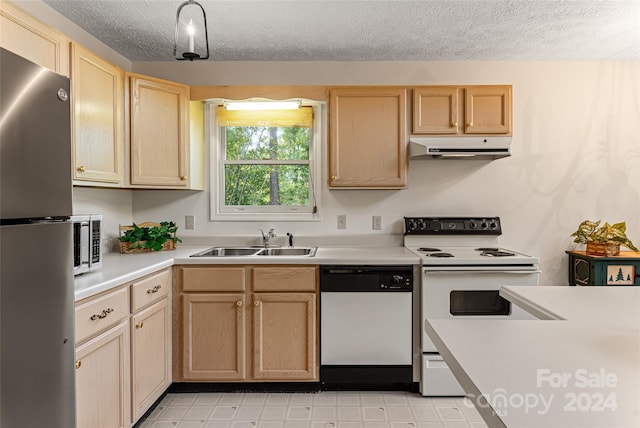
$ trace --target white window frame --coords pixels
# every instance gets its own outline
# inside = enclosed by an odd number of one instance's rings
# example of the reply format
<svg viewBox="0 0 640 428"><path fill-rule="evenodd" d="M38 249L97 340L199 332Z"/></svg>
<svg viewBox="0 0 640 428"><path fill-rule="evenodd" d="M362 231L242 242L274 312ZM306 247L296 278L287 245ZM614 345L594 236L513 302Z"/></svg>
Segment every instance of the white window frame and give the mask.
<svg viewBox="0 0 640 428"><path fill-rule="evenodd" d="M230 207L224 205L224 148L222 144L224 140L223 129L217 126L217 106L221 105L228 100L217 99L207 101L207 117L210 146L210 209L212 221L317 221L321 220L320 214L322 149L326 144L326 103L312 100L301 99L303 106L309 106L313 108L313 125L311 132L309 152L310 200L310 208L302 210L298 207L282 206L256 206ZM300 161L280 161L281 164L300 164ZM254 163L274 164L269 161L258 161Z"/></svg>

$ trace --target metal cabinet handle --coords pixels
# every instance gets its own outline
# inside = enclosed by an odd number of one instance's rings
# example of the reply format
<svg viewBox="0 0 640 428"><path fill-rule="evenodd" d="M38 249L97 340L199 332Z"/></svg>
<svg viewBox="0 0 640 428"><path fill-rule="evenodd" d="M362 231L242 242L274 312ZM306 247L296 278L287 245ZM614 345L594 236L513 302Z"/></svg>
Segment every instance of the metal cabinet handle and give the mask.
<svg viewBox="0 0 640 428"><path fill-rule="evenodd" d="M76 168L77 171L82 173L85 172L86 169L85 166L80 166Z"/></svg>
<svg viewBox="0 0 640 428"><path fill-rule="evenodd" d="M453 127L457 128L458 126L458 122L456 121L457 122L453 122L451 125L451 127Z"/></svg>
<svg viewBox="0 0 640 428"><path fill-rule="evenodd" d="M261 305L260 304L260 301L256 301L258 300L254 301L254 305L257 306Z"/></svg>
<svg viewBox="0 0 640 428"><path fill-rule="evenodd" d="M81 364L81 360L76 360L75 363L75 368L78 369L80 368L82 363Z"/></svg>
<svg viewBox="0 0 640 428"><path fill-rule="evenodd" d="M93 320L102 319L108 316L108 314L112 313L115 310L112 308L108 308L104 310L103 310L101 314L95 314L90 317L90 320Z"/></svg>
<svg viewBox="0 0 640 428"><path fill-rule="evenodd" d="M468 127L472 127L473 126L473 122L469 122L467 125Z"/></svg>
<svg viewBox="0 0 640 428"><path fill-rule="evenodd" d="M161 285L157 285L152 288L147 290L147 294L152 294L157 292L161 289Z"/></svg>
<svg viewBox="0 0 640 428"><path fill-rule="evenodd" d="M337 178L337 176L331 176L332 181L333 180L336 180Z"/></svg>
<svg viewBox="0 0 640 428"><path fill-rule="evenodd" d="M237 307L241 307L243 304L243 302L241 301L237 301L236 304Z"/></svg>
<svg viewBox="0 0 640 428"><path fill-rule="evenodd" d="M185 176L180 176L180 180L182 181L186 181L187 179L187 177Z"/></svg>
<svg viewBox="0 0 640 428"><path fill-rule="evenodd" d="M142 328L144 324L143 322L140 322L135 324L136 329L138 329Z"/></svg>

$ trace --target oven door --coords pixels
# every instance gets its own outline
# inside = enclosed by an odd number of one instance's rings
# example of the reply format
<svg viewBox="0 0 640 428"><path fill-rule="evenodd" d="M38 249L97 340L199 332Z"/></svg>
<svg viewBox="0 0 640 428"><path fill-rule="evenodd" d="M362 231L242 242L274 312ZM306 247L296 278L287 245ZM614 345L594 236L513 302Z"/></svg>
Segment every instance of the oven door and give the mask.
<svg viewBox="0 0 640 428"><path fill-rule="evenodd" d="M510 267L473 268L457 267L453 268L433 267L423 267L422 284L422 319L453 319L457 318L476 319L535 319L532 315L498 295L501 286L538 285L539 270L535 269L526 269ZM428 336L422 328L422 352L438 352Z"/></svg>

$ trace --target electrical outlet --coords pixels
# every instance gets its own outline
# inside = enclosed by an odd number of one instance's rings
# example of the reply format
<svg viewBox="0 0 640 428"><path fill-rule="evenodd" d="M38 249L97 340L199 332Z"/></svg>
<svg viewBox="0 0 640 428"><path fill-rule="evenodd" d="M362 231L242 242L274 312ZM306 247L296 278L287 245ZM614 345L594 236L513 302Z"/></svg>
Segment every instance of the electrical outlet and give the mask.
<svg viewBox="0 0 640 428"><path fill-rule="evenodd" d="M340 229L345 229L347 228L346 223L346 215L344 214L337 216L337 228Z"/></svg>
<svg viewBox="0 0 640 428"><path fill-rule="evenodd" d="M190 230L194 230L195 228L195 216L193 215L186 215L185 218L185 229Z"/></svg>
<svg viewBox="0 0 640 428"><path fill-rule="evenodd" d="M381 230L382 226L382 216L378 215L374 215L373 217L372 215L372 230Z"/></svg>

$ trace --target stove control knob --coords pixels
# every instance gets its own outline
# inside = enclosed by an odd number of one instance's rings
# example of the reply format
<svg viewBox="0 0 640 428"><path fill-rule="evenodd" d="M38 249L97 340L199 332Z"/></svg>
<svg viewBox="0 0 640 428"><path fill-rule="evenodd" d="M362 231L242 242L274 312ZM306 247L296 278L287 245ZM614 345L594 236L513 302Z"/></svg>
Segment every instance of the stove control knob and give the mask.
<svg viewBox="0 0 640 428"><path fill-rule="evenodd" d="M481 224L482 229L487 229L489 226L487 222L483 220Z"/></svg>
<svg viewBox="0 0 640 428"><path fill-rule="evenodd" d="M472 229L477 229L478 226L476 222L474 221L470 221L469 224L469 228Z"/></svg>
<svg viewBox="0 0 640 428"><path fill-rule="evenodd" d="M492 221L490 224L490 228L493 229L497 229L498 226L496 221Z"/></svg>
<svg viewBox="0 0 640 428"><path fill-rule="evenodd" d="M413 219L408 219L407 224L407 231L413 231L416 229L417 225L415 220Z"/></svg>
<svg viewBox="0 0 640 428"><path fill-rule="evenodd" d="M418 225L420 230L425 230L427 226L425 221L423 220L425 219L420 219Z"/></svg>

